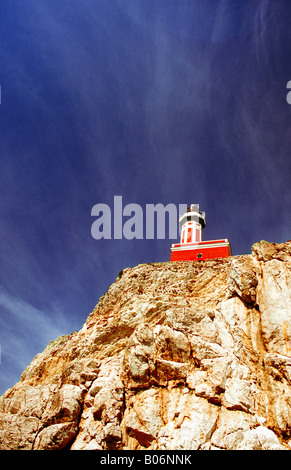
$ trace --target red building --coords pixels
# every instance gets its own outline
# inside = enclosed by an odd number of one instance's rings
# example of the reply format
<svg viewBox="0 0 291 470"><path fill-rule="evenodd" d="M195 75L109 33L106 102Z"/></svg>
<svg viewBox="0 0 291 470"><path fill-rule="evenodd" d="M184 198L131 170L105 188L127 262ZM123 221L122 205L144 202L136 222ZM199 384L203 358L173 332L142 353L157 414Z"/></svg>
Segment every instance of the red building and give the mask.
<svg viewBox="0 0 291 470"><path fill-rule="evenodd" d="M208 241L202 241L202 231L205 226L205 212L199 212L199 205L193 204L188 208L186 213L179 217L179 221L181 232L181 239L179 244L173 244L171 248L171 257L170 261L195 260L202 260L214 258L231 256L231 248L228 239L224 239Z"/></svg>

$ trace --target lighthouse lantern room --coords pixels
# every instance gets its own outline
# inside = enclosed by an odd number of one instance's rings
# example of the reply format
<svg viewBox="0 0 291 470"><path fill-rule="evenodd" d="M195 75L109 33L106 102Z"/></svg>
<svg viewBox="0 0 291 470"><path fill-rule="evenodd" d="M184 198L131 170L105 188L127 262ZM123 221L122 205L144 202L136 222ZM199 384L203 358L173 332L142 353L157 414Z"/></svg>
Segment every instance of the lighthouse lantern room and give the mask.
<svg viewBox="0 0 291 470"><path fill-rule="evenodd" d="M202 260L220 257L226 257L231 256L231 248L228 239L224 239L207 241L202 241L202 231L205 227L205 212L199 212L199 204L191 204L188 208L186 213L185 213L179 217L180 233L180 244L173 244L171 248L171 261L196 260Z"/></svg>

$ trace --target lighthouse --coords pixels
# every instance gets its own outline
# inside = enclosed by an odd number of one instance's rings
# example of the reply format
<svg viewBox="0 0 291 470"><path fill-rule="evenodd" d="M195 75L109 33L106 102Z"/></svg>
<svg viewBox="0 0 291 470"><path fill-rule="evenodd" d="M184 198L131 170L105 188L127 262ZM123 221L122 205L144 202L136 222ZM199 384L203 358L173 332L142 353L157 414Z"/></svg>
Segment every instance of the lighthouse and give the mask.
<svg viewBox="0 0 291 470"><path fill-rule="evenodd" d="M202 241L202 232L206 224L206 219L205 212L200 212L198 204L191 204L188 208L186 212L179 217L180 233L180 243L171 245L171 257L170 261L197 260L204 260L214 258L231 256L231 248L228 239L213 240L207 241Z"/></svg>

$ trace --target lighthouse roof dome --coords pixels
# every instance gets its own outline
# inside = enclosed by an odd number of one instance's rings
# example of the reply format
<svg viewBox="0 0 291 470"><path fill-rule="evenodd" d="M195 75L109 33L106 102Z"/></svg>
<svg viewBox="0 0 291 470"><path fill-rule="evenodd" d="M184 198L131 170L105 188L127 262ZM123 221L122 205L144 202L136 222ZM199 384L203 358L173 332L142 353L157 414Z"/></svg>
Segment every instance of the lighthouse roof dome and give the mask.
<svg viewBox="0 0 291 470"><path fill-rule="evenodd" d="M191 204L187 209L186 213L185 213L179 217L179 223L181 227L188 221L195 221L199 223L201 225L202 229L205 227L206 223L205 221L206 215L204 211L202 213L199 209L199 204Z"/></svg>

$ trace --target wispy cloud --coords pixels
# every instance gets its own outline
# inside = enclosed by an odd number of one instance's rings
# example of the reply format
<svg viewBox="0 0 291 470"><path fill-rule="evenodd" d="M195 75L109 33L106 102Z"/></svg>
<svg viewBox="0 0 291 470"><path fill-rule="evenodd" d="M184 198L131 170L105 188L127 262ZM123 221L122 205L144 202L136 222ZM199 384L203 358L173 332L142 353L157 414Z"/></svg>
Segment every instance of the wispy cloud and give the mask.
<svg viewBox="0 0 291 470"><path fill-rule="evenodd" d="M0 377L0 394L4 392L4 389L11 385L18 380L19 376L37 353L41 352L50 341L67 332L69 321L66 321L62 311L54 312L43 311L36 308L30 304L9 294L1 287L0 292L0 334L1 354ZM5 375L1 372L5 368Z"/></svg>

